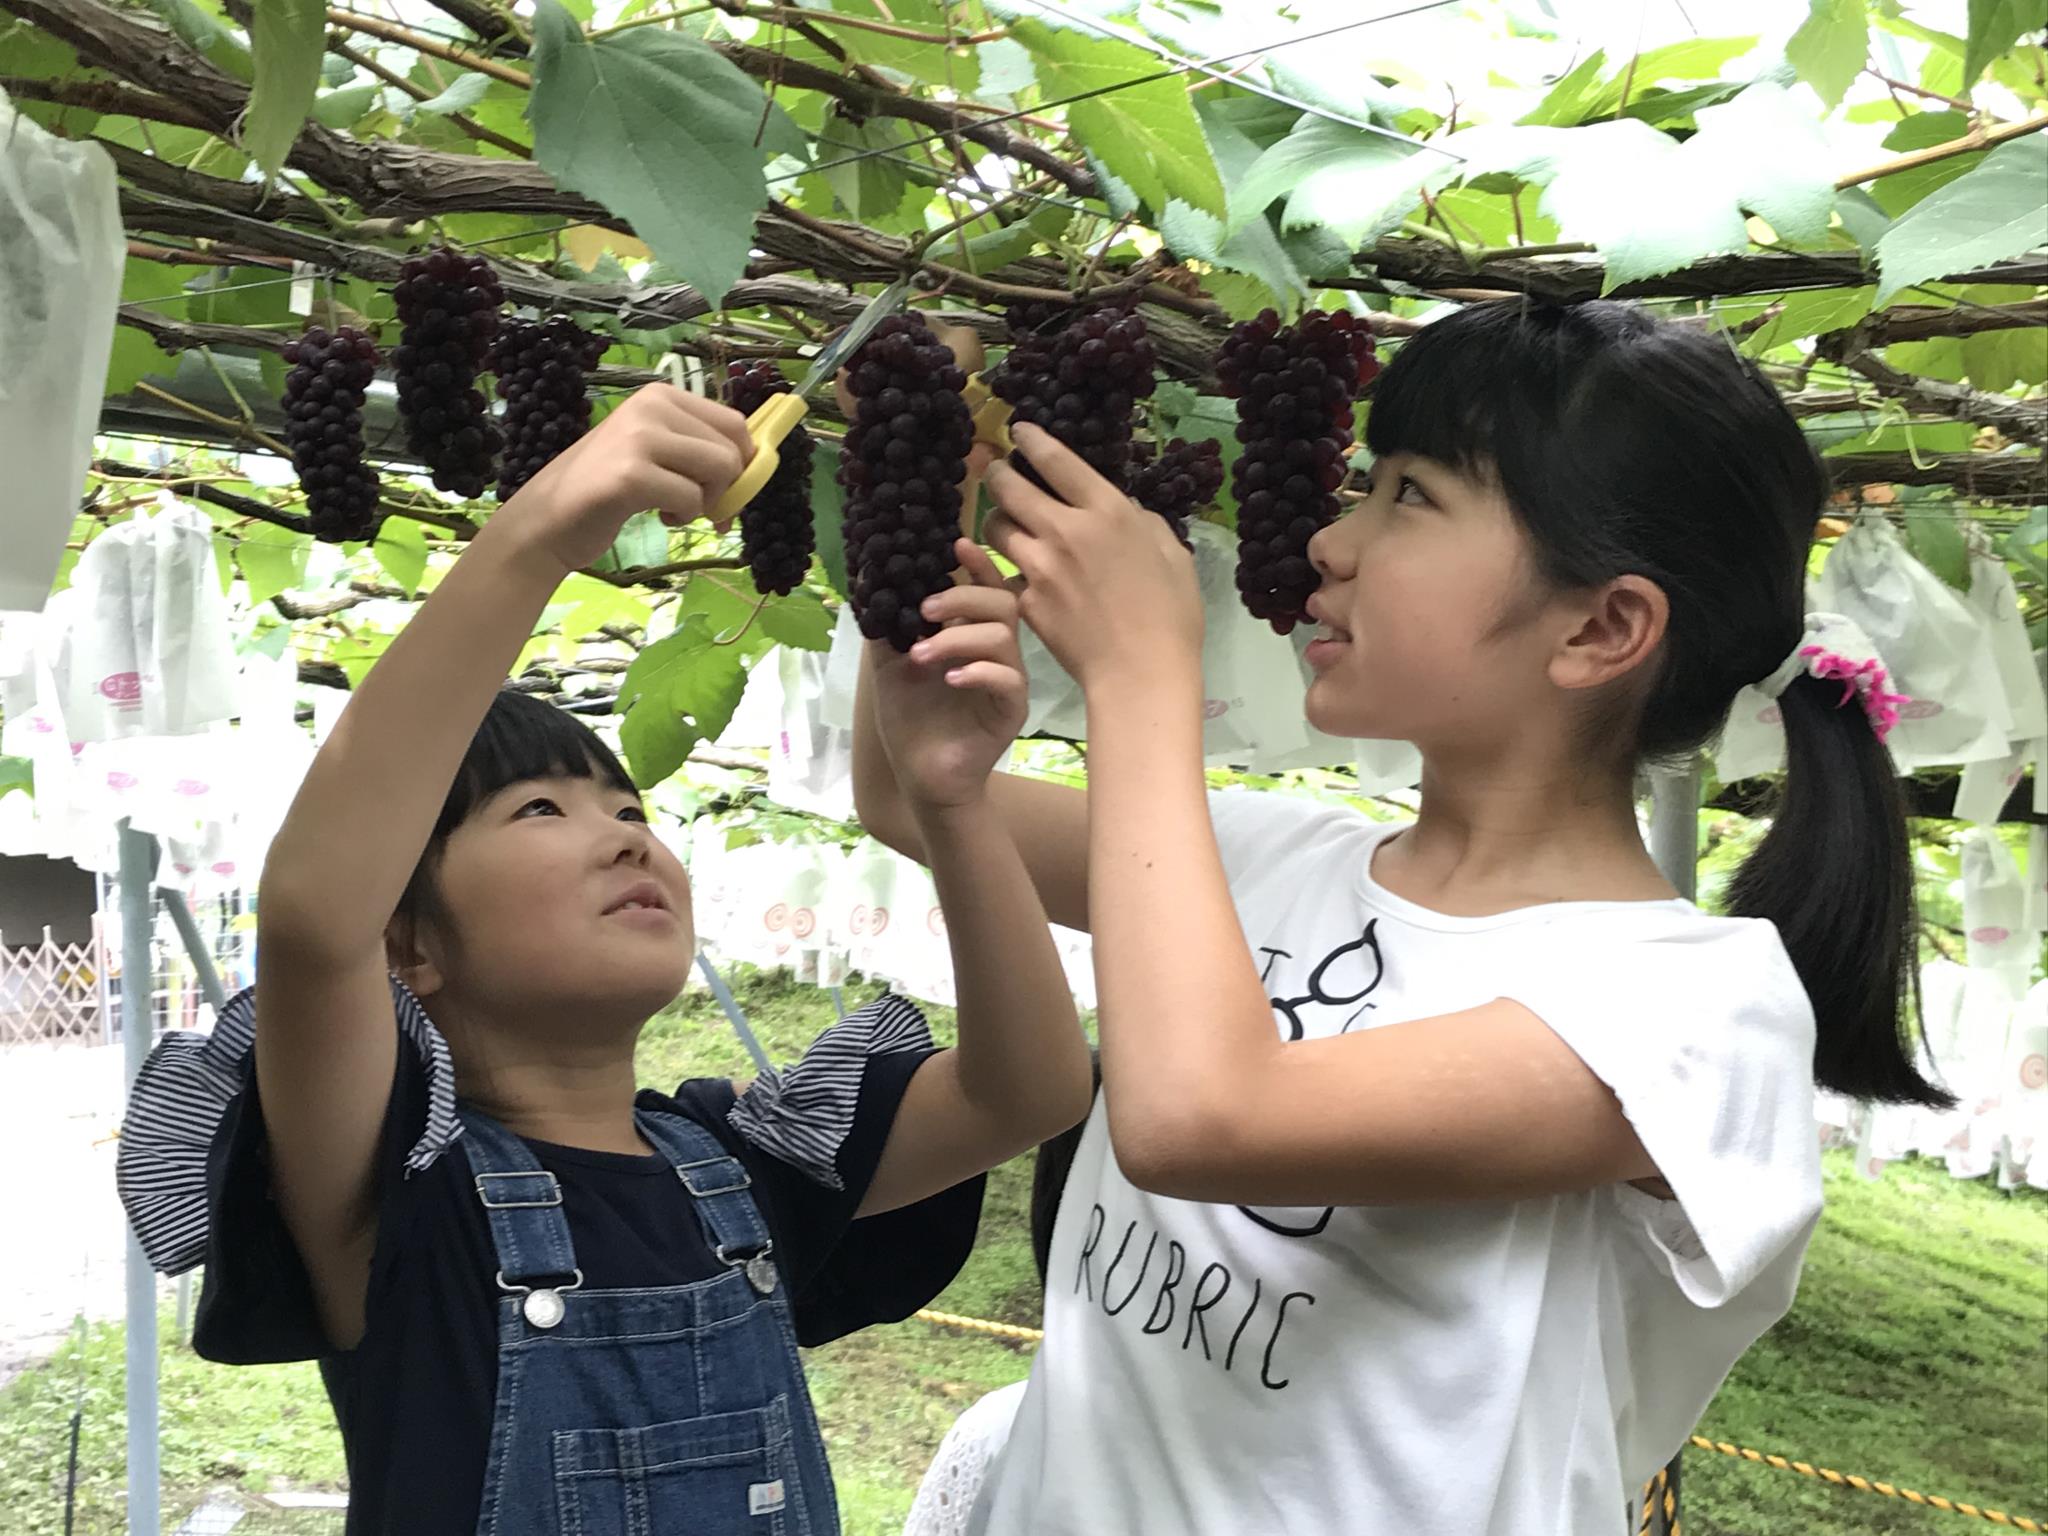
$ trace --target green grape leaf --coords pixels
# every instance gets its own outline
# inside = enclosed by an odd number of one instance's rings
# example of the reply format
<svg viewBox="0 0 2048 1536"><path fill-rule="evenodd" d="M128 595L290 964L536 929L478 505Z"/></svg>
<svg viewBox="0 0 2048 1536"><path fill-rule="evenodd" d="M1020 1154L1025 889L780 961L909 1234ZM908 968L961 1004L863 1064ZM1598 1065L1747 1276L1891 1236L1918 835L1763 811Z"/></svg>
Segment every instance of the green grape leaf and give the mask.
<svg viewBox="0 0 2048 1536"><path fill-rule="evenodd" d="M979 92L981 100L1000 100L1032 87L1036 82L1036 72L1029 50L1014 39L1006 37L980 46L976 49L981 73Z"/></svg>
<svg viewBox="0 0 2048 1536"><path fill-rule="evenodd" d="M768 649L774 641L757 623L764 604L744 572L703 571L691 576L678 611L684 618L700 615L721 647L733 649L750 659Z"/></svg>
<svg viewBox="0 0 2048 1536"><path fill-rule="evenodd" d="M800 588L783 597L772 597L762 606L757 622L759 628L775 642L795 648L818 651L830 650L835 615L814 592Z"/></svg>
<svg viewBox="0 0 2048 1536"><path fill-rule="evenodd" d="M1991 152L1980 166L1929 195L1898 219L1878 242L1877 255L1881 278L1878 300L1881 304L1906 287L1949 273L1983 267L2048 240L2048 139L2036 134L2009 141Z"/></svg>
<svg viewBox="0 0 2048 1536"><path fill-rule="evenodd" d="M420 114L443 115L468 112L482 100L494 82L485 74L474 72L465 72L457 77L447 88L431 98L418 104L416 109Z"/></svg>
<svg viewBox="0 0 2048 1536"><path fill-rule="evenodd" d="M610 584L579 573L570 575L556 593L557 599L568 605L561 619L562 632L572 639L579 640L598 633L607 625L629 625L644 628L651 614L651 606L644 593Z"/></svg>
<svg viewBox="0 0 2048 1536"><path fill-rule="evenodd" d="M1936 515L1906 518L1906 542L1911 553L1933 573L1954 589L1967 592L1970 584L1969 556L1960 518Z"/></svg>
<svg viewBox="0 0 2048 1536"><path fill-rule="evenodd" d="M1160 234L1175 254L1192 257L1252 275L1265 285L1278 308L1292 309L1307 292L1302 273L1261 211L1230 225L1176 199L1167 205L1160 222ZM1213 113L1205 106L1198 111L1226 184L1240 185L1261 156L1260 146L1227 113Z"/></svg>
<svg viewBox="0 0 2048 1536"><path fill-rule="evenodd" d="M743 272L751 246L755 217L768 199L762 164L764 152L802 146L801 135L783 113L768 113L769 133L756 145L767 102L756 84L706 44L680 33L642 27L596 41L587 40L559 0L540 0L535 11L535 82L529 107L536 159L562 188L583 193L629 221L658 258L712 300L722 297Z"/></svg>
<svg viewBox="0 0 2048 1536"><path fill-rule="evenodd" d="M355 126L374 106L385 89L380 83L371 83L346 87L321 93L316 99L310 112L313 120L330 129L343 130Z"/></svg>
<svg viewBox="0 0 2048 1536"><path fill-rule="evenodd" d="M1963 63L1963 84L1965 89L1975 84L1989 65L2023 36L2048 28L2048 0L1969 0L1967 47Z"/></svg>
<svg viewBox="0 0 2048 1536"><path fill-rule="evenodd" d="M1896 218L1931 193L1975 168L1984 159L1984 152L1976 151L1957 155L1882 177L1870 184L1870 194L1889 216ZM1901 154L1956 140L1969 131L1969 117L1958 111L1918 111L1899 121L1883 141L1884 148Z"/></svg>
<svg viewBox="0 0 2048 1536"><path fill-rule="evenodd" d="M1753 355L1812 336L1852 326L1868 314L1872 306L1872 290L1866 287L1850 289L1827 289L1791 293L1771 302L1778 304L1778 313L1743 341L1742 350Z"/></svg>
<svg viewBox="0 0 2048 1536"><path fill-rule="evenodd" d="M255 71L254 63L241 37L221 19L190 0L146 0L149 8L160 16L179 39L223 71L244 82L252 81Z"/></svg>
<svg viewBox="0 0 2048 1536"><path fill-rule="evenodd" d="M127 394L143 378L150 375L170 376L176 366L174 360L162 351L147 333L126 325L116 325L104 393L108 397Z"/></svg>
<svg viewBox="0 0 2048 1536"><path fill-rule="evenodd" d="M2048 333L2035 326L1981 332L1962 339L1962 358L1965 376L1974 388L2000 393L2018 386L2032 386L2048 382Z"/></svg>
<svg viewBox="0 0 2048 1536"><path fill-rule="evenodd" d="M1397 227L1427 185L1447 181L1461 169L1457 161L1415 144L1304 115L1289 135L1259 155L1242 177L1231 200L1230 227L1242 230L1282 193L1289 195L1282 221L1283 229L1322 223L1355 248Z"/></svg>
<svg viewBox="0 0 2048 1536"><path fill-rule="evenodd" d="M293 589L303 580L311 547L310 537L270 524L255 524L243 531L235 545L236 563L248 585L251 606L267 602L279 593Z"/></svg>
<svg viewBox="0 0 2048 1536"><path fill-rule="evenodd" d="M848 120L836 101L825 112L819 135L818 169L842 208L853 220L874 225L895 214L911 185L904 163L907 145L915 136L911 126L897 119L875 118L856 123Z"/></svg>
<svg viewBox="0 0 2048 1536"><path fill-rule="evenodd" d="M1769 220L1784 235L1805 240L1824 238L1835 199L1828 151L1818 129L1781 86L1767 83L1752 87L1732 102L1699 111L1699 130L1682 142L1629 117L1578 127L1485 126L1457 136L1455 143L1467 157L1466 180L1504 173L1544 187L1540 209L1555 220L1565 237L1589 240L1603 251L1607 289L1673 270L1701 258L1748 248L1747 209Z"/></svg>
<svg viewBox="0 0 2048 1536"><path fill-rule="evenodd" d="M23 756L0 755L0 798L17 790L34 796L34 772L31 760Z"/></svg>
<svg viewBox="0 0 2048 1536"><path fill-rule="evenodd" d="M618 571L664 564L668 557L669 541L667 528L653 512L636 513L626 520L605 557L604 569Z"/></svg>
<svg viewBox="0 0 2048 1536"><path fill-rule="evenodd" d="M1033 20L1016 23L1012 33L1033 52L1040 87L1052 98L1088 95L1065 106L1068 125L1074 136L1153 209L1163 209L1172 197L1221 219L1227 211L1222 183L1183 80L1175 78L1147 79L1162 72L1158 57L1138 46L1112 38L1084 35Z"/></svg>
<svg viewBox="0 0 2048 1536"><path fill-rule="evenodd" d="M325 34L325 8L320 0L266 0L254 9L251 31L254 78L240 136L241 145L267 179L277 174L311 113L320 80Z"/></svg>
<svg viewBox="0 0 2048 1536"><path fill-rule="evenodd" d="M698 742L718 736L730 721L744 691L747 673L737 647L717 645L711 627L702 614L692 614L675 630L641 651L624 677L615 710L624 714L620 737L635 783L645 790L675 774Z"/></svg>
<svg viewBox="0 0 2048 1536"><path fill-rule="evenodd" d="M819 440L814 447L812 486L812 510L817 556L830 587L843 599L849 595L851 586L846 567L843 529L843 491L838 480L840 453L838 443Z"/></svg>
<svg viewBox="0 0 2048 1536"><path fill-rule="evenodd" d="M384 570L409 597L416 593L426 571L428 550L424 525L409 517L386 517L380 526L373 545L373 553Z"/></svg>
<svg viewBox="0 0 2048 1536"><path fill-rule="evenodd" d="M1840 191L1837 196L1836 209L1844 231L1855 242L1867 264L1873 260L1877 242L1890 226L1891 219L1864 187L1851 187Z"/></svg>
<svg viewBox="0 0 2048 1536"><path fill-rule="evenodd" d="M1864 69L1868 53L1868 17L1865 0L1810 0L1809 15L1786 44L1786 56L1801 78L1809 83L1829 108L1840 104L1850 85Z"/></svg>
<svg viewBox="0 0 2048 1536"><path fill-rule="evenodd" d="M981 71L975 48L962 46L948 49L932 44L863 29L826 26L851 60L893 71L960 96L974 96L981 87ZM934 35L949 33L948 8L931 0L829 0L832 11Z"/></svg>
<svg viewBox="0 0 2048 1536"><path fill-rule="evenodd" d="M1664 81L1713 80L1724 66L1756 46L1757 37L1700 38L1656 48L1610 64L1599 50L1556 84L1535 109L1520 120L1526 124L1564 126L1611 117L1623 109L1625 98L1633 107ZM1687 115L1699 106L1743 89L1743 82L1718 82L1684 94L1695 99L1675 111L1667 105L1661 117Z"/></svg>

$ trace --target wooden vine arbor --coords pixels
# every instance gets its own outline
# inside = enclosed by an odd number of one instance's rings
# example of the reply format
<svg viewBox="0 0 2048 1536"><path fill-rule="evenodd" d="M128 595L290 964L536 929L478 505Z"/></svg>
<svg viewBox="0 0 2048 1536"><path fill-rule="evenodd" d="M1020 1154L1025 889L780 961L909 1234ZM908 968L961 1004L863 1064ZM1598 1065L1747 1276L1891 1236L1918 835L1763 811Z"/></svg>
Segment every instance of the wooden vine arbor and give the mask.
<svg viewBox="0 0 2048 1536"><path fill-rule="evenodd" d="M303 496L225 450L281 450L284 349L308 322L363 326L389 355L400 330L391 293L407 257L438 245L483 258L513 314L573 317L611 342L590 383L598 410L674 358L712 388L732 363L769 361L791 372L882 285L908 276L930 321L971 328L1000 360L1014 314L1134 305L1148 332L1159 384L1136 413L1141 440L1233 438L1214 363L1229 326L1265 307L1352 309L1388 349L1440 304L1624 295L1693 317L1759 357L1830 452L1846 503L1888 502L1935 568L1958 572L1965 513L1992 527L2038 620L2048 293L2048 135L2040 52L2025 5L1986 8L1976 35L1950 38L1886 7L1821 5L1776 57L1750 39L1693 39L1615 59L1554 39L1544 79L1475 91L1384 61L1382 39L1425 22L1482 50L1502 22L1440 4L1398 17L1244 4L1147 9L1136 22L1076 0L833 0L804 4L465 0L345 10L294 0L0 0L0 91L50 132L100 144L117 168L129 256L103 422L109 434L183 446L97 462L75 544L166 486L207 505L264 631L286 628L308 678L344 686L374 659L413 597L495 505L434 492L416 473L386 385L371 387L363 430L382 478L375 540L311 567ZM821 647L846 578L837 532L838 413L817 402L819 561L790 594L757 600L730 540L632 525L606 561L573 579L528 655L524 687L605 709L628 671L625 745L640 777L662 780L729 715L746 663L775 641ZM1877 124L1885 149L1845 164L1819 122ZM1902 47L1920 59L1917 80L1894 77ZM1234 519L1227 490L1203 515Z"/></svg>

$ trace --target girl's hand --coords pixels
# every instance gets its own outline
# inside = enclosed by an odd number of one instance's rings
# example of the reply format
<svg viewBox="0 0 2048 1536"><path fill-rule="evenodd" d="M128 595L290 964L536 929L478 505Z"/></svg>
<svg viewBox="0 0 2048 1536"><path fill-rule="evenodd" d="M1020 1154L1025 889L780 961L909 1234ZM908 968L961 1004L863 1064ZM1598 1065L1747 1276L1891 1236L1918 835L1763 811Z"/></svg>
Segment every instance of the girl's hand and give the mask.
<svg viewBox="0 0 2048 1536"><path fill-rule="evenodd" d="M1089 689L1113 676L1198 672L1204 625L1200 594L1191 558L1162 518L1137 506L1048 433L1025 424L1012 427L1014 441L1059 497L1041 491L1005 460L990 467L986 483L999 509L986 528L990 542L1017 566L1027 582L1020 599L1020 614L1073 678Z"/></svg>
<svg viewBox="0 0 2048 1536"><path fill-rule="evenodd" d="M754 450L739 411L659 381L642 387L520 489L493 521L560 563L566 573L593 564L610 549L626 519L652 509L672 528L704 517L741 472Z"/></svg>
<svg viewBox="0 0 2048 1536"><path fill-rule="evenodd" d="M1018 645L1018 602L983 549L962 538L957 548L970 581L935 594L922 605L926 617L945 626L903 655L879 640L869 642L876 724L898 785L915 807L954 808L980 800L990 775L1024 723L1029 688Z"/></svg>

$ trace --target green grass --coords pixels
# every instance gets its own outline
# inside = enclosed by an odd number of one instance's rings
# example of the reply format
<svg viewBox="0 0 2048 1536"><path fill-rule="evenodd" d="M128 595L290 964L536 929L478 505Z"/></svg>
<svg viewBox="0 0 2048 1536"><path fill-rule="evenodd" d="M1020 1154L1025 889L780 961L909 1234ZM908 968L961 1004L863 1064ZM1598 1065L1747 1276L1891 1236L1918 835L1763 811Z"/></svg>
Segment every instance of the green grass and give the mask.
<svg viewBox="0 0 2048 1536"><path fill-rule="evenodd" d="M2030 1517L2048 1519L2048 1198L1956 1182L1928 1163L1896 1163L1875 1183L1855 1177L1845 1156L1828 1157L1828 1205L1793 1313L1745 1357L1702 1421L1714 1437ZM1030 1357L1019 1347L914 1322L859 1334L812 1353L808 1362L839 1485L848 1536L896 1536L918 1478L954 1415L983 1392L1023 1377ZM173 1345L163 1351L165 1529L213 1488L338 1487L342 1457L313 1367L215 1368ZM78 1536L113 1536L122 1531L122 1342L118 1325L104 1325L0 1392L0 1536L36 1536L61 1529L65 1436L76 1389L86 1387ZM1686 1455L1684 1529L1695 1536L1897 1536L1991 1527L1695 1450ZM936 1305L950 1311L1028 1324L1039 1317L1025 1218L1029 1168L1018 1163L993 1175L976 1253ZM663 1086L690 1075L748 1075L752 1066L714 1002L699 994L649 1028L640 1054L642 1080ZM738 995L773 1058L793 1058L831 1015L824 994L775 977L744 977ZM254 1513L236 1536L338 1533L338 1519ZM950 1039L952 1016L932 1009L935 1032ZM849 990L849 1007L873 994Z"/></svg>

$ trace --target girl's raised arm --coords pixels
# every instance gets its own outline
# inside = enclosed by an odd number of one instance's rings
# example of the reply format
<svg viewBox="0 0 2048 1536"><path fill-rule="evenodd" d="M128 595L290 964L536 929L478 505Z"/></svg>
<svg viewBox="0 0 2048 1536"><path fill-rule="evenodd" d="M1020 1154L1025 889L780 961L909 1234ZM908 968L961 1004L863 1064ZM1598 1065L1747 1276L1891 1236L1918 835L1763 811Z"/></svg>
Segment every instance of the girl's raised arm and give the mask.
<svg viewBox="0 0 2048 1536"><path fill-rule="evenodd" d="M396 1061L384 931L425 847L463 754L545 605L565 575L602 555L627 517L653 507L672 525L704 515L752 452L738 413L660 383L642 389L532 480L480 533L365 679L314 761L269 851L260 888L256 1065L273 1163L274 1192L312 1280L330 1342L345 1350L359 1339L376 1218L372 1170Z"/></svg>
<svg viewBox="0 0 2048 1536"><path fill-rule="evenodd" d="M1017 644L1017 602L985 552L964 539L958 547L970 582L928 598L926 616L945 626L902 657L871 641L862 706L875 712L865 724L938 888L958 985L959 1043L923 1064L907 1088L861 1211L867 1215L914 1202L1019 1154L1085 1117L1092 1097L1088 1052L1025 846L1007 825L993 765L1008 748L1024 717L1028 687Z"/></svg>

